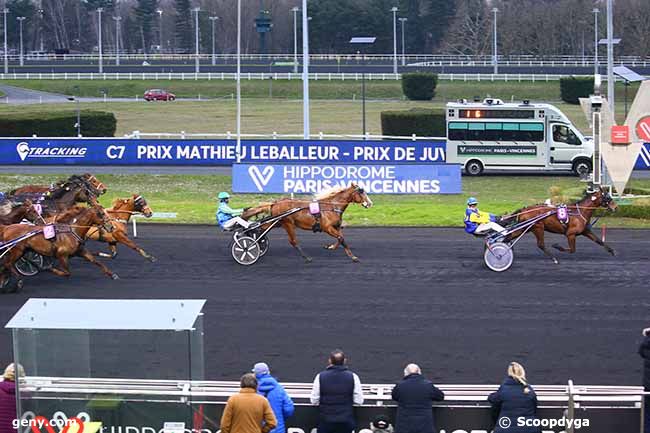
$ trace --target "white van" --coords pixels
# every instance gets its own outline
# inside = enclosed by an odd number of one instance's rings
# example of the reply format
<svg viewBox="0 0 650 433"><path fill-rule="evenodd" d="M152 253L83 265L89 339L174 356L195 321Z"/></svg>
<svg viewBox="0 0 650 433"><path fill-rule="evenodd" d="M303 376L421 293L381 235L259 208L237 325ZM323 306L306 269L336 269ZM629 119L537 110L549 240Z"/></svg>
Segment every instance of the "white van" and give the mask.
<svg viewBox="0 0 650 433"><path fill-rule="evenodd" d="M447 133L446 162L462 164L467 175L481 175L485 169L503 170L572 171L581 176L585 176L591 172L594 147L592 140L587 140L560 110L550 104L533 104L526 101L519 103L505 103L498 99L486 99L482 102L471 102L461 101L447 104L446 117Z"/></svg>

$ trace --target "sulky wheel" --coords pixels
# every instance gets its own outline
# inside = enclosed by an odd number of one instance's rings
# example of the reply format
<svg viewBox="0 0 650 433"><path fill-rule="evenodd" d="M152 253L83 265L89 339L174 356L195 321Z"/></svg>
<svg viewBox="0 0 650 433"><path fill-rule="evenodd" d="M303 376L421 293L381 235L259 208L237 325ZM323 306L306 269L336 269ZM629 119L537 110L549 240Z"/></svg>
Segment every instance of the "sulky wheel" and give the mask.
<svg viewBox="0 0 650 433"><path fill-rule="evenodd" d="M231 246L231 251L233 259L238 263L245 266L251 265L257 262L261 256L261 251L260 244L256 242L254 238L240 235L233 239L233 242Z"/></svg>
<svg viewBox="0 0 650 433"><path fill-rule="evenodd" d="M502 272L508 270L512 265L514 258L514 253L511 247L507 243L499 242L495 242L485 249L484 256L484 260L487 267L493 271L498 272Z"/></svg>
<svg viewBox="0 0 650 433"><path fill-rule="evenodd" d="M263 256L268 252L270 244L269 240L267 236L264 236L258 240L258 242L260 249L260 256Z"/></svg>
<svg viewBox="0 0 650 433"><path fill-rule="evenodd" d="M44 261L43 256L31 250L27 250L20 259L17 260L14 265L16 269L21 275L26 276L33 276L37 274L44 266Z"/></svg>

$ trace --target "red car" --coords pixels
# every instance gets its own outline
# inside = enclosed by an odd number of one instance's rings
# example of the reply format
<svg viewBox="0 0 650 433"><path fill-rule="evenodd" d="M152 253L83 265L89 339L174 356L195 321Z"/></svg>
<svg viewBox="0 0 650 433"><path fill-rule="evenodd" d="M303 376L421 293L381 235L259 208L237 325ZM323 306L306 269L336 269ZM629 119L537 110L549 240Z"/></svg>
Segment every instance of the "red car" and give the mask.
<svg viewBox="0 0 650 433"><path fill-rule="evenodd" d="M173 101L176 99L175 95L165 90L157 89L147 90L144 94L144 98L146 102L153 101Z"/></svg>

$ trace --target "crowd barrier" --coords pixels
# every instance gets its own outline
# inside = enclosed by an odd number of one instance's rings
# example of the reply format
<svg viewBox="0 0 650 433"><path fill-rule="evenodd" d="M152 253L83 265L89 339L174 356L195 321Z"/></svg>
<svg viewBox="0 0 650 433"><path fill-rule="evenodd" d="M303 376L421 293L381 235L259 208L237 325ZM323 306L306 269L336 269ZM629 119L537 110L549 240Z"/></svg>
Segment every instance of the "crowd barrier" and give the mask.
<svg viewBox="0 0 650 433"><path fill-rule="evenodd" d="M39 377L26 377L20 388L21 415L23 419L32 419L38 415L54 421L74 417L101 427L103 433L156 433L172 425L180 432L216 433L225 403L229 396L239 392L239 382L213 381L193 381ZM562 431L573 433L583 430L592 433L642 433L644 408L642 387L624 386L591 386L575 385L570 381L565 385L533 385L537 393L539 406L538 416L544 432L558 433ZM437 427L444 433L489 432L494 424L486 396L497 389L498 385L440 385L446 396L445 401L433 406ZM357 430L366 433L370 422L378 415L386 415L394 423L396 407L391 398L392 384L367 384L363 386L365 403L356 409ZM313 432L318 420L318 409L309 403L311 383L282 383L296 404L296 414L287 421L288 433ZM564 428L556 423L564 418Z"/></svg>

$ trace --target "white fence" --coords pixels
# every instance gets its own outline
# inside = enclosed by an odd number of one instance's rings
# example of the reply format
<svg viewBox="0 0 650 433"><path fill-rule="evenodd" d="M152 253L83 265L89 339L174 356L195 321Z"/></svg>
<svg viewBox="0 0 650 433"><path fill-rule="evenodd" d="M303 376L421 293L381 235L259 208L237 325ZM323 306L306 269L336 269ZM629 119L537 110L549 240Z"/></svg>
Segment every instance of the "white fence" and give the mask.
<svg viewBox="0 0 650 433"><path fill-rule="evenodd" d="M219 81L236 79L236 73L144 73L18 73L0 74L0 80L135 80L188 80L212 80ZM569 76L569 74L476 74L468 73L450 74L438 74L439 80L465 82L546 82L557 81L563 77ZM371 81L401 80L401 74L383 73L309 73L309 79L315 81L359 81L363 79ZM303 74L285 73L241 73L241 80L301 80ZM617 82L623 79L617 78Z"/></svg>
<svg viewBox="0 0 650 433"><path fill-rule="evenodd" d="M408 141L447 141L446 137L425 137L414 134L411 136L396 136L374 135L370 134L358 135L324 134L322 131L318 133L309 135L311 140L385 140ZM225 139L229 140L236 139L236 134L229 131L225 133L187 133L183 131L179 133L143 133L139 131L134 131L130 134L126 134L125 138L133 139L150 138L179 139L195 139L199 138L212 139ZM272 140L293 139L300 140L304 139L304 134L279 134L275 131L270 134L240 134L241 139L259 139Z"/></svg>

